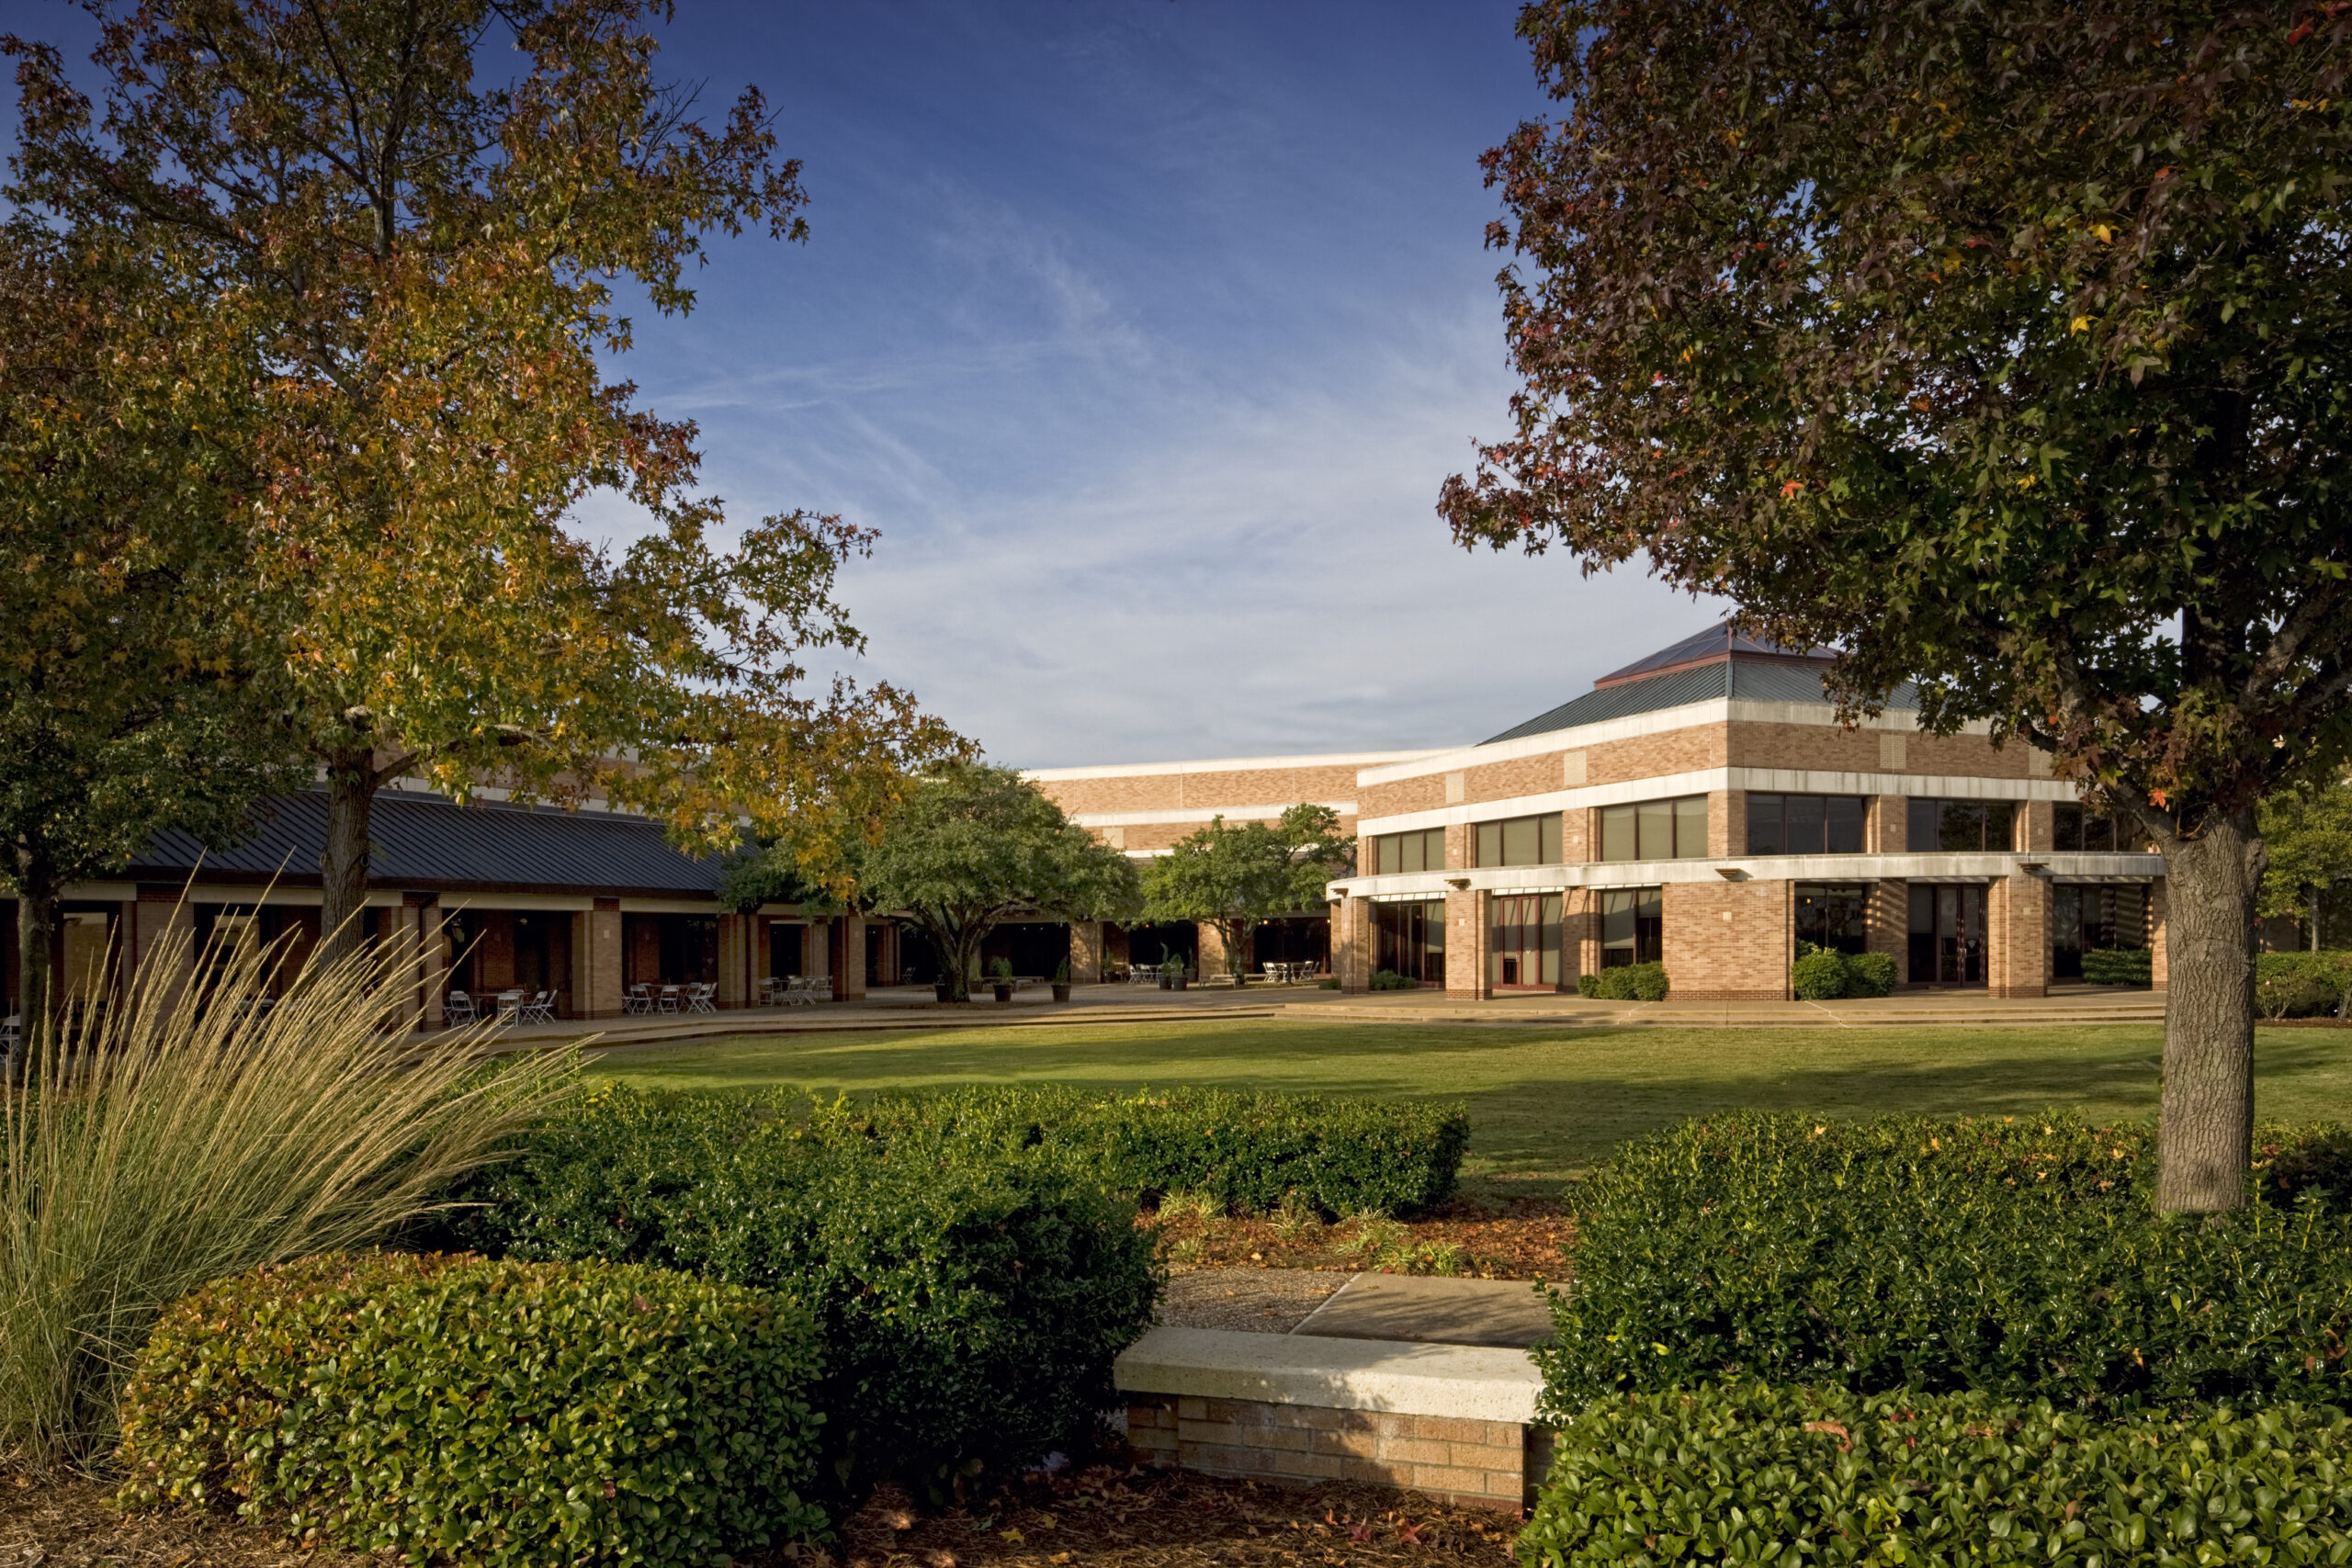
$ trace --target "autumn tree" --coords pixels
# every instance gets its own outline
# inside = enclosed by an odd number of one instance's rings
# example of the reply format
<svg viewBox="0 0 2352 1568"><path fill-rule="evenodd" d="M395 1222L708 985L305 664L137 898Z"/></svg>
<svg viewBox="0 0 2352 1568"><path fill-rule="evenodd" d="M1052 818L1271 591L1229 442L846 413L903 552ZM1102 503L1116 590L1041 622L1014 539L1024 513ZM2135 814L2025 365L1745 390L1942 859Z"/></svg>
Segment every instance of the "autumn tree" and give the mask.
<svg viewBox="0 0 2352 1568"><path fill-rule="evenodd" d="M1840 647L1831 688L1849 713L1872 710L1899 681L1916 680L1929 730L1985 719L1996 740L2039 747L2098 804L2144 827L2167 863L2169 985L2158 1201L2166 1211L2225 1209L2244 1201L2250 1147L2253 916L2264 866L2256 802L2297 782L2333 775L2352 741L2352 545L2346 511L2352 306L2346 202L2352 11L2300 1L2249 8L2153 0L2030 0L1980 6L1818 0L1537 0L1520 19L1559 116L1521 127L1487 159L1508 210L1489 237L1520 258L1501 277L1510 350L1521 378L1511 432L1444 488L1439 508L1464 546L1569 548L1590 571L1641 558L1668 582L1734 598L1745 627L1792 644Z"/></svg>
<svg viewBox="0 0 2352 1568"><path fill-rule="evenodd" d="M666 314L693 307L684 276L708 237L758 225L785 240L802 236L797 164L779 161L762 97L747 90L716 124L698 118L694 95L659 82L650 23L669 16L660 0L90 0L101 25L96 104L76 90L53 47L15 39L21 115L8 198L60 231L151 257L173 288L206 294L216 355L250 374L255 416L236 439L256 472L244 503L250 603L278 628L277 682L329 798L323 914L330 947L354 940L368 882L371 801L391 778L415 773L458 799L490 783L526 796L573 799L596 789L662 817L690 848L726 846L742 821L821 847L843 830L844 776L915 765L956 743L893 688L809 687L803 650L862 646L832 592L840 563L868 547L866 532L803 512L771 517L725 540L719 502L697 491L694 427L650 413L600 363L630 346L624 288ZM636 511L648 531L617 552L590 545L569 519L597 491Z"/></svg>
<svg viewBox="0 0 2352 1568"><path fill-rule="evenodd" d="M1339 814L1329 807L1302 803L1286 809L1277 823L1252 822L1228 828L1220 815L1148 863L1141 876L1146 915L1153 920L1186 920L1214 925L1223 940L1229 972L1238 978L1246 973L1257 929L1269 920L1289 913L1322 908L1326 883L1352 872L1353 840L1340 836Z"/></svg>
<svg viewBox="0 0 2352 1568"><path fill-rule="evenodd" d="M245 475L208 433L235 414L236 386L224 387L189 350L202 302L162 295L135 260L69 252L55 237L19 219L0 231L0 875L17 903L17 1005L29 1032L51 1017L57 900L66 886L115 872L167 827L222 840L242 837L252 800L292 781L293 745L252 679L257 649L238 610L243 548L232 512Z"/></svg>
<svg viewBox="0 0 2352 1568"><path fill-rule="evenodd" d="M951 1000L968 1001L970 980L987 933L1018 914L1057 919L1094 919L1125 916L1136 907L1136 872L1124 854L1098 842L1017 771L975 762L956 762L934 768L914 781L896 807L876 819L871 834L849 854L855 908L902 917L922 931L939 953Z"/></svg>

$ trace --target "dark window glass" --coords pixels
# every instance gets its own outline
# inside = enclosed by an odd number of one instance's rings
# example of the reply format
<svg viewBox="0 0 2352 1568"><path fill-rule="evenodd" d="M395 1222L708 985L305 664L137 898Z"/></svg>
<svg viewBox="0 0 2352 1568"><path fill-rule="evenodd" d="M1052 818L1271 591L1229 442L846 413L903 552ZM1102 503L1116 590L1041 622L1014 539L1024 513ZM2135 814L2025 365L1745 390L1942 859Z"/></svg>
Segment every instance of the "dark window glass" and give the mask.
<svg viewBox="0 0 2352 1568"><path fill-rule="evenodd" d="M2079 804L2062 803L2053 807L2053 832L2052 846L2055 851L2064 852L2079 852L2084 848L2085 811Z"/></svg>
<svg viewBox="0 0 2352 1568"><path fill-rule="evenodd" d="M1505 865L1531 865L1540 863L1540 829L1538 818L1524 818L1500 823L1501 863Z"/></svg>
<svg viewBox="0 0 2352 1568"><path fill-rule="evenodd" d="M1757 794L1748 795L1747 854L1758 856L1778 855L1786 852L1783 832L1784 796L1777 794Z"/></svg>
<svg viewBox="0 0 2352 1568"><path fill-rule="evenodd" d="M1983 803L1969 801L1946 801L1939 803L1939 828L1936 847L1944 852L1966 852L1981 851L1984 845L1986 814Z"/></svg>
<svg viewBox="0 0 2352 1568"><path fill-rule="evenodd" d="M1503 864L1502 825L1499 821L1477 824L1476 838L1476 864L1482 867Z"/></svg>
<svg viewBox="0 0 2352 1568"><path fill-rule="evenodd" d="M1491 944L1490 981L1501 987L1555 986L1559 983L1562 899L1558 894L1501 896L1493 900L1494 928Z"/></svg>
<svg viewBox="0 0 2352 1568"><path fill-rule="evenodd" d="M1868 885L1799 883L1795 886L1795 930L1798 940L1846 953L1858 953L1865 951Z"/></svg>
<svg viewBox="0 0 2352 1568"><path fill-rule="evenodd" d="M1376 873L1382 874L1444 869L1443 829L1433 829L1416 832L1378 836L1374 840Z"/></svg>
<svg viewBox="0 0 2352 1568"><path fill-rule="evenodd" d="M1442 985L1444 978L1444 907L1442 899L1381 903L1374 905L1375 968L1398 974L1426 985Z"/></svg>
<svg viewBox="0 0 2352 1568"><path fill-rule="evenodd" d="M2013 850L2016 844L2017 803L2007 801L1984 802L1985 819L1984 848L1988 851L2002 852Z"/></svg>
<svg viewBox="0 0 2352 1568"><path fill-rule="evenodd" d="M1603 968L1658 961L1662 951L1662 889L1653 887L1605 891L1601 894Z"/></svg>
<svg viewBox="0 0 2352 1568"><path fill-rule="evenodd" d="M1832 853L1861 853L1864 846L1864 803L1860 797L1826 797L1826 852Z"/></svg>
<svg viewBox="0 0 2352 1568"><path fill-rule="evenodd" d="M1541 826L1541 864L1561 864L1564 860L1564 837L1563 819L1558 813L1550 813L1539 818Z"/></svg>
<svg viewBox="0 0 2352 1568"><path fill-rule="evenodd" d="M1792 795L1786 798L1786 841L1790 854L1820 854L1826 852L1824 799L1814 795Z"/></svg>
<svg viewBox="0 0 2352 1568"><path fill-rule="evenodd" d="M1669 801L1641 802L1636 807L1638 845L1636 859L1661 860L1674 858L1673 830L1674 825L1673 803Z"/></svg>
<svg viewBox="0 0 2352 1568"><path fill-rule="evenodd" d="M1707 852L1707 797L1702 795L1605 807L1600 810L1600 861L1655 860L1703 857Z"/></svg>
<svg viewBox="0 0 2352 1568"><path fill-rule="evenodd" d="M1915 798L1908 801L1906 846L1910 853L1933 852L1938 846L1939 836L1939 819L1940 801Z"/></svg>
<svg viewBox="0 0 2352 1568"><path fill-rule="evenodd" d="M1483 823L1476 826L1477 866L1514 866L1560 863L1562 855L1562 820L1556 813L1541 816Z"/></svg>

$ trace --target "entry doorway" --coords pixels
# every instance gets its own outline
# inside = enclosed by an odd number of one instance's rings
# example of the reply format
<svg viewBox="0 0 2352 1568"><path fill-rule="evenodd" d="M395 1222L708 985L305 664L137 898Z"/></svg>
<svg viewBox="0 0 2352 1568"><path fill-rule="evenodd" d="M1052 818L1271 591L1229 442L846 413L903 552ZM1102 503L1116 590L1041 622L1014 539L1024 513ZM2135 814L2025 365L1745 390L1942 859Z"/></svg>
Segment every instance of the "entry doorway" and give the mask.
<svg viewBox="0 0 2352 1568"><path fill-rule="evenodd" d="M1986 945L1986 887L1982 885L1928 885L1914 883L1909 891L1908 980L1913 984L1980 987L1987 983Z"/></svg>
<svg viewBox="0 0 2352 1568"><path fill-rule="evenodd" d="M1530 989L1556 990L1560 982L1561 920L1562 897L1557 894L1498 896L1493 902L1492 970L1491 982L1498 989Z"/></svg>

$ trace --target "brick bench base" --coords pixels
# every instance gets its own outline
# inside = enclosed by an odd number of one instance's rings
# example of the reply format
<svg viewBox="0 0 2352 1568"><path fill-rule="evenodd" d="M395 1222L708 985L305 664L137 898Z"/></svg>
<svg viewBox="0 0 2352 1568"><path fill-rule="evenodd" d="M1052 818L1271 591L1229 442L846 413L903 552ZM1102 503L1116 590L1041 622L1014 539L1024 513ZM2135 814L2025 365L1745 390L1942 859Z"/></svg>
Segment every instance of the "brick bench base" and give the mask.
<svg viewBox="0 0 2352 1568"><path fill-rule="evenodd" d="M1456 1504L1519 1512L1527 1506L1548 1458L1549 1434L1532 1423L1540 1378L1524 1353L1487 1348L1159 1327L1120 1357L1114 1372L1125 1406L1128 1440L1151 1464L1294 1485L1331 1479L1412 1489Z"/></svg>

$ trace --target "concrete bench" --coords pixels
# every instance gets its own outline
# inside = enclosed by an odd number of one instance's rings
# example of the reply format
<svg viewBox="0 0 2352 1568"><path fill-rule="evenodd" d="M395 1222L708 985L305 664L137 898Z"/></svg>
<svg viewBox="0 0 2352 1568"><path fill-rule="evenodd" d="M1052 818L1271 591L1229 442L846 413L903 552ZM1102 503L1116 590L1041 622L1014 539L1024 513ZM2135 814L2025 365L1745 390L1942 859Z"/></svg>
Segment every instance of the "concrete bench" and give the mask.
<svg viewBox="0 0 2352 1568"><path fill-rule="evenodd" d="M1525 1351L1512 1348L1159 1326L1121 1355L1114 1365L1114 1384L1125 1397L1128 1440L1154 1464L1293 1484L1332 1479L1366 1482L1424 1492L1453 1503L1521 1511L1549 1459L1549 1437L1534 1421L1542 1377Z"/></svg>

